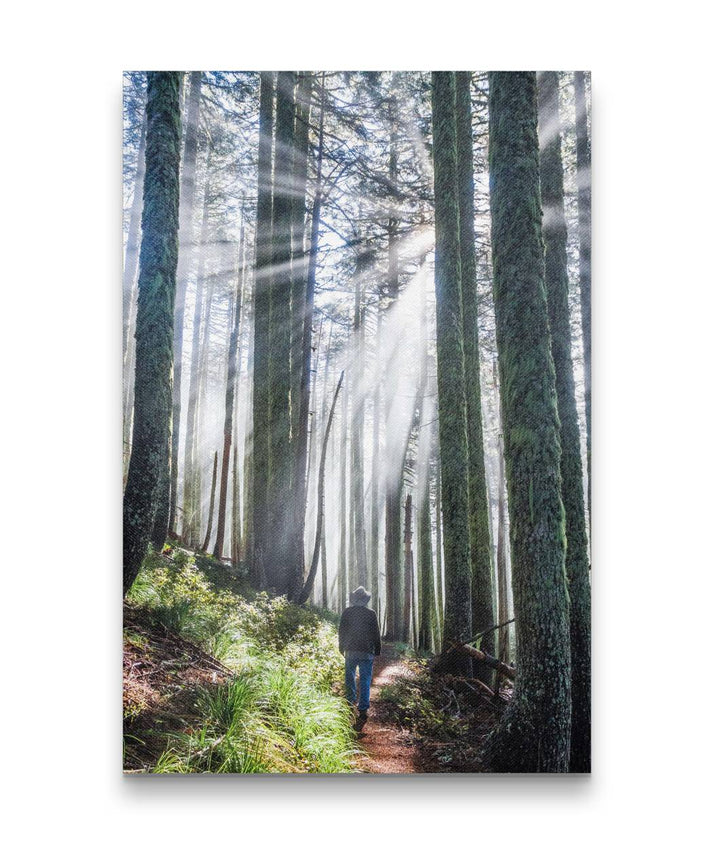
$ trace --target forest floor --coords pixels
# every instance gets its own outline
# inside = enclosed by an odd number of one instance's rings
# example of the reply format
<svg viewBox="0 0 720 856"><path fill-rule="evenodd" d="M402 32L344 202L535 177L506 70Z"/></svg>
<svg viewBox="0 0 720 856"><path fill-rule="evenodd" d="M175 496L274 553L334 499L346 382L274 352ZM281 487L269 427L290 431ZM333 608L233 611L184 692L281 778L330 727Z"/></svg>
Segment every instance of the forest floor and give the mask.
<svg viewBox="0 0 720 856"><path fill-rule="evenodd" d="M357 740L366 754L356 763L359 771L367 773L396 774L429 773L473 773L482 772L479 756L483 742L499 718L510 696L509 687L503 687L499 698L493 700L477 694L467 682L433 672L428 662L400 653L391 645L385 644L375 661L369 717Z"/></svg>
<svg viewBox="0 0 720 856"><path fill-rule="evenodd" d="M243 577L209 558L178 547L170 547L161 554L151 556L126 601L124 611L124 770L133 773L278 772L402 774L482 772L479 756L484 740L509 700L510 686L502 685L499 697L482 696L472 681L437 672L435 661L412 651L407 645L386 643L375 661L369 717L360 733L353 730L343 690L343 661L337 650L337 617L318 609L297 606L249 589Z"/></svg>
<svg viewBox="0 0 720 856"><path fill-rule="evenodd" d="M390 702L381 698L381 689L395 683L398 677L410 678L411 674L406 660L402 659L390 646L384 645L381 654L375 659L371 692L371 705L368 719L358 737L362 748L368 755L357 764L361 772L388 774L407 774L439 771L436 760L418 742L411 733L396 722L392 714Z"/></svg>

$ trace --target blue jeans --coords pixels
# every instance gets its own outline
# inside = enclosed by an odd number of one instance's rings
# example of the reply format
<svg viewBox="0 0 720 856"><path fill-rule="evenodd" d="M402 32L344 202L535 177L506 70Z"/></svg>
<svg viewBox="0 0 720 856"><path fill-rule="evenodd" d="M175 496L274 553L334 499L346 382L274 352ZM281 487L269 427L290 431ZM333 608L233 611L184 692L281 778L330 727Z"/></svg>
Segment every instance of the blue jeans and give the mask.
<svg viewBox="0 0 720 856"><path fill-rule="evenodd" d="M369 707L370 687L371 683L374 655L366 652L348 651L345 654L345 674L346 696L350 704L354 705L357 701L356 686L356 670L359 670L359 676L360 682L358 708L361 711L367 711Z"/></svg>

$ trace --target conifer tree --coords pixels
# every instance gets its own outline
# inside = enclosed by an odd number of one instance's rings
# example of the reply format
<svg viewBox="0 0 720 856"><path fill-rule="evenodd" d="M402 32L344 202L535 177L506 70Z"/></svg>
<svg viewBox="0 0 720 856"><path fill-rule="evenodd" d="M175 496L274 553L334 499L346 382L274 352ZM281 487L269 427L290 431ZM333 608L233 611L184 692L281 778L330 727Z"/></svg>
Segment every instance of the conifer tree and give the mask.
<svg viewBox="0 0 720 856"><path fill-rule="evenodd" d="M561 491L559 427L545 288L541 224L536 80L534 72L492 72L489 76L489 132L493 281L507 478L517 644L517 676L513 697L502 719L485 744L482 759L486 770L501 772L567 772L570 748L570 651L567 585L565 579L565 530Z"/></svg>
<svg viewBox="0 0 720 856"><path fill-rule="evenodd" d="M456 87L458 172L463 338L467 414L469 470L469 512L472 573L472 629L474 634L494 624L489 514L484 458L478 334L478 290L475 253L473 153L473 142L469 72L456 72ZM478 663L475 669L477 677L488 684L492 679L492 670ZM481 649L494 655L494 635L488 633L482 640Z"/></svg>
<svg viewBox="0 0 720 856"><path fill-rule="evenodd" d="M576 149L580 267L580 285L585 397L586 433L588 488L588 512L591 507L591 150L589 145L587 100L585 86L585 73L577 70L574 74L574 84L576 127Z"/></svg>
<svg viewBox="0 0 720 856"><path fill-rule="evenodd" d="M543 72L538 75L538 104L540 129L544 144L540 158L541 193L543 212L543 236L545 247L545 280L560 424L562 493L567 545L565 566L570 598L570 625L572 688L571 772L590 772L590 717L591 713L590 654L590 591L581 449L572 360L566 244L567 234L565 215L560 129L558 72Z"/></svg>
<svg viewBox="0 0 720 856"><path fill-rule="evenodd" d="M442 478L442 513L445 566L445 591L444 646L471 637L471 583L472 579L470 547L468 479L468 446L463 345L460 240L457 171L457 154L454 74L450 72L432 72L432 101L436 252L435 270L440 463ZM469 657L455 653L449 657L449 667L459 674L472 674Z"/></svg>
<svg viewBox="0 0 720 856"><path fill-rule="evenodd" d="M174 324L173 417L169 502L169 529L176 531L178 497L178 469L183 357L183 342L185 307L185 298L191 264L193 245L193 223L196 177L202 72L193 71L190 76L190 90L188 99L187 125L183 153L181 179L181 191L179 219L179 252Z"/></svg>
<svg viewBox="0 0 720 856"><path fill-rule="evenodd" d="M269 366L270 276L272 245L272 138L274 91L274 81L272 72L262 72L260 87L258 169L257 212L254 293L252 473L252 539L253 551L251 573L253 585L262 589L267 583L268 496L270 430L269 417Z"/></svg>
<svg viewBox="0 0 720 856"><path fill-rule="evenodd" d="M272 221L272 246L270 286L270 317L268 351L268 403L269 435L268 511L269 529L266 549L271 586L277 592L297 596L303 583L303 568L298 568L292 535L294 464L291 425L290 399L292 383L290 359L292 344L292 283L291 268L292 246L291 236L293 195L291 184L294 144L295 94L295 72L279 72L277 82L276 115L274 138Z"/></svg>
<svg viewBox="0 0 720 856"><path fill-rule="evenodd" d="M147 549L158 503L157 492L163 467L167 468L167 454L172 402L172 358L173 312L178 249L179 168L181 129L179 94L182 74L175 72L148 72L146 119L146 166L143 195L143 206L136 330L136 355L133 440L123 504L123 592L127 592L138 573Z"/></svg>

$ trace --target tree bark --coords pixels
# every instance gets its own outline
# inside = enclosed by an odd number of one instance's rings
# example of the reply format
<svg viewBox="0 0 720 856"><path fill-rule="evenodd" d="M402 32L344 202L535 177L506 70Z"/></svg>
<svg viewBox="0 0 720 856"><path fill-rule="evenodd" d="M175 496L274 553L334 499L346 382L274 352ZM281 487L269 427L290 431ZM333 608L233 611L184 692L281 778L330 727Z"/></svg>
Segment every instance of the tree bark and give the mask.
<svg viewBox="0 0 720 856"><path fill-rule="evenodd" d="M217 477L218 452L215 452L214 457L211 486L209 510L207 527L205 537L202 545L200 549L203 554L207 552L211 538L214 515L214 508Z"/></svg>
<svg viewBox="0 0 720 856"><path fill-rule="evenodd" d="M451 640L466 638L472 631L471 600L472 573L470 548L468 477L468 445L463 344L460 239L458 197L454 75L450 72L432 72L432 107L434 151L436 259L435 268L439 432L442 481L442 513L445 565L445 600L444 647ZM458 650L448 657L448 669L457 674L472 676L471 660Z"/></svg>
<svg viewBox="0 0 720 856"><path fill-rule="evenodd" d="M500 416L500 423L497 442L498 452L498 531L497 554L498 598L498 622L504 625L499 629L498 646L498 658L509 663L510 657L510 645L509 628L506 623L510 618L509 605L510 584L507 562L506 522L507 517L506 504L506 484L503 441L502 416Z"/></svg>
<svg viewBox="0 0 720 856"><path fill-rule="evenodd" d="M565 550L564 515L561 496L559 425L544 280L537 124L537 100L535 72L491 72L489 76L489 144L494 295L502 409L506 443L506 459L513 572L513 589L517 639L517 680L513 697L500 723L487 739L482 756L485 769L498 772L567 772L570 746L570 655L567 589L564 570Z"/></svg>
<svg viewBox="0 0 720 856"><path fill-rule="evenodd" d="M179 439L180 430L183 356L183 341L185 310L185 298L193 251L193 221L200 108L200 98L202 79L202 72L193 71L190 76L190 87L182 167L179 221L179 249L177 285L174 313L174 367L172 439L169 493L169 528L175 531L177 516Z"/></svg>
<svg viewBox="0 0 720 856"><path fill-rule="evenodd" d="M543 72L538 75L539 118L541 135L545 142L540 158L541 192L543 211L543 238L545 246L545 277L552 349L560 424L562 496L564 509L567 547L565 564L570 600L570 625L572 696L571 772L590 772L591 740L590 621L591 617L589 572L580 435L573 373L566 246L567 234L564 206L563 167L561 151L558 73Z"/></svg>
<svg viewBox="0 0 720 856"><path fill-rule="evenodd" d="M294 463L292 442L290 401L292 382L289 356L292 348L291 258L292 190L292 154L294 146L295 72L278 72L274 154L272 216L272 263L270 281L270 321L268 351L269 468L268 477L268 528L265 551L269 557L268 567L270 588L278 594L286 594L294 600L302 587L302 570L297 567L293 534Z"/></svg>
<svg viewBox="0 0 720 856"><path fill-rule="evenodd" d="M180 74L173 72L148 72L146 167L143 193L142 238L140 261L136 331L136 366L132 449L123 501L123 593L127 592L137 576L146 552L157 507L157 491L162 469L167 467L166 453L170 428L172 393L172 351L173 315L178 249L179 158L181 135L179 104Z"/></svg>
<svg viewBox="0 0 720 856"><path fill-rule="evenodd" d="M456 72L456 98L458 153L458 182L464 363L467 410L469 472L469 515L472 574L472 624L474 632L494 623L491 546L483 438L478 335L478 290L475 253L473 151L472 123L469 72ZM492 672L480 666L475 668L475 677L486 683L492 679ZM495 654L494 637L490 634L482 643L482 649L491 655Z"/></svg>
<svg viewBox="0 0 720 856"><path fill-rule="evenodd" d="M262 71L260 92L258 176L255 279L254 284L253 399L252 455L253 473L253 495L252 542L253 546L251 580L256 589L264 589L269 579L269 570L267 566L268 506L269 452L270 437L269 402L270 272L272 260L272 137L274 90L273 73Z"/></svg>
<svg viewBox="0 0 720 856"><path fill-rule="evenodd" d="M291 399L294 466L293 529L295 560L302 581L305 571L305 526L308 468L308 445L313 307L313 295L310 296L309 313L307 304L308 266L305 248L306 199L308 175L309 118L313 80L310 71L299 74L295 120L291 239L292 243L292 277L291 294L292 306L291 363L292 376Z"/></svg>

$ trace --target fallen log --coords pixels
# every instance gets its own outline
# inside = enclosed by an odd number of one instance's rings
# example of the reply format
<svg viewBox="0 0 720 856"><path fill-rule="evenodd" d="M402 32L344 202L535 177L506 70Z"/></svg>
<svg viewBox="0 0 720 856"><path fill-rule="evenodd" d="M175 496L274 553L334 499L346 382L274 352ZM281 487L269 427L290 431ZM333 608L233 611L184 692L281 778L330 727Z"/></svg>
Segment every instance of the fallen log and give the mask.
<svg viewBox="0 0 720 856"><path fill-rule="evenodd" d="M451 648L459 650L473 658L482 662L509 678L514 680L516 676L516 669L509 665L480 650L474 648L464 643L455 643Z"/></svg>
<svg viewBox="0 0 720 856"><path fill-rule="evenodd" d="M462 644L466 644L470 645L480 639L488 633L506 626L514 622L516 618L512 618L504 622L490 626L479 632L469 639L464 640Z"/></svg>

